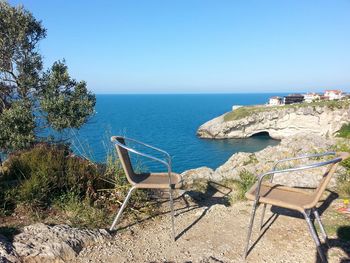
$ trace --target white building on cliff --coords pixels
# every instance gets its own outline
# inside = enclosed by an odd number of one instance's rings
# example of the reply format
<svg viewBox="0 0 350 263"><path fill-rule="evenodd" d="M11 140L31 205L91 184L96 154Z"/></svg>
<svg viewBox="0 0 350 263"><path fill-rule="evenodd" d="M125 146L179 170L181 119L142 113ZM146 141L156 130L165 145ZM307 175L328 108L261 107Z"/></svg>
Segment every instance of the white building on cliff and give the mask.
<svg viewBox="0 0 350 263"><path fill-rule="evenodd" d="M304 101L308 103L310 103L314 101L318 100L322 97L319 94L315 93L306 93L308 94L304 94Z"/></svg>
<svg viewBox="0 0 350 263"><path fill-rule="evenodd" d="M275 97L271 97L269 100L269 101L268 105L271 106L277 106L285 104L283 102L283 98L276 96Z"/></svg>
<svg viewBox="0 0 350 263"><path fill-rule="evenodd" d="M335 100L342 99L344 96L343 92L340 90L325 90L324 97L326 97L326 99L331 100Z"/></svg>

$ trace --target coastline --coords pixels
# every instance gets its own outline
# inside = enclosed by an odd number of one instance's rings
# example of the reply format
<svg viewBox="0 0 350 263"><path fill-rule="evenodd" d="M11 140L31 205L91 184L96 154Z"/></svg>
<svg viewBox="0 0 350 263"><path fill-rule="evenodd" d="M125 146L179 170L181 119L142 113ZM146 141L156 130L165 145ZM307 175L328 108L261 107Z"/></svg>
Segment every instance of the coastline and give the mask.
<svg viewBox="0 0 350 263"><path fill-rule="evenodd" d="M228 138L248 138L256 134L264 132L269 134L271 138L277 139L281 139L296 135L311 134L328 137L332 137L345 125L349 123L350 117L350 99L345 101L329 102L325 102L313 104L294 104L286 106L259 106L249 106L241 107L230 112L225 113L201 125L197 130L197 136L201 138L219 139Z"/></svg>

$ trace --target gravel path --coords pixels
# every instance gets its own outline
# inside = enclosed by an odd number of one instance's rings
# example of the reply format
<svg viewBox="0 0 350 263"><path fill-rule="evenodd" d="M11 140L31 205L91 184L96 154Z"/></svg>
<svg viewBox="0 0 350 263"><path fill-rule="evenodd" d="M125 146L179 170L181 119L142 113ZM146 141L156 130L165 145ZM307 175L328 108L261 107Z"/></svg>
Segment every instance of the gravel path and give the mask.
<svg viewBox="0 0 350 263"><path fill-rule="evenodd" d="M226 206L215 201L207 206L191 204L187 209L184 203L177 201L177 209L178 215L175 220L177 236L177 242L172 242L171 235L169 214L139 223L118 231L110 242L83 249L77 259L77 263L86 262L244 262L242 255L244 248L248 223L250 217L251 203L247 202L240 202L230 206ZM256 244L247 258L247 262L318 262L315 246L307 230L306 222L302 219L294 217L279 215ZM327 251L329 262L350 262L349 260L342 261L347 255L342 249L333 247ZM254 239L258 238L258 229L254 228ZM257 224L260 219L260 207L256 219ZM269 208L266 219L273 215Z"/></svg>

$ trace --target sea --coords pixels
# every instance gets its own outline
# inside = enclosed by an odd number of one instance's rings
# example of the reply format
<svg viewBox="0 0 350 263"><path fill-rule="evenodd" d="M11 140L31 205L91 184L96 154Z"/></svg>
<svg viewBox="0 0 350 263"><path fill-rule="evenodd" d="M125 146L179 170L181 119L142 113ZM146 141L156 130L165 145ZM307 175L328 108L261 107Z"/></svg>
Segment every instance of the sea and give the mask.
<svg viewBox="0 0 350 263"><path fill-rule="evenodd" d="M271 96L282 96L286 94L261 93L261 94L141 94L134 95L102 94L96 94L96 113L81 129L70 134L71 141L73 150L78 154L97 162L106 162L108 156L115 153L110 139L111 135L121 135L138 140L165 150L171 155L173 171L178 172L205 166L215 169L226 162L236 152L255 152L263 149L268 146L278 145L279 141L271 139L267 134L244 139L228 139L218 140L197 138L196 131L199 126L208 121L231 110L233 105L253 105L266 103ZM134 161L141 167L147 167L147 169L164 170L158 163L143 160L143 164L137 157Z"/></svg>

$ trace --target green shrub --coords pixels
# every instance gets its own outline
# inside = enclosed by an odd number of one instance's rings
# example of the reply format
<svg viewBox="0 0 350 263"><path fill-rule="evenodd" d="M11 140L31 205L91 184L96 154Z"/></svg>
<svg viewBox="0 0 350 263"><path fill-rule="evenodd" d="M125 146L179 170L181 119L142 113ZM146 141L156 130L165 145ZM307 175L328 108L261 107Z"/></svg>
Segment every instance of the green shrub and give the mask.
<svg viewBox="0 0 350 263"><path fill-rule="evenodd" d="M253 185L257 180L257 177L253 174L250 172L246 170L242 170L239 175L239 179L233 180L234 185L237 187L235 187L236 192L235 197L236 200L244 200L245 198L245 194Z"/></svg>
<svg viewBox="0 0 350 263"><path fill-rule="evenodd" d="M343 178L339 180L338 181L338 193L341 198L350 198L350 176L348 176Z"/></svg>
<svg viewBox="0 0 350 263"><path fill-rule="evenodd" d="M348 124L344 124L341 128L338 133L338 137L349 138L350 138L350 123Z"/></svg>
<svg viewBox="0 0 350 263"><path fill-rule="evenodd" d="M70 193L63 194L53 201L53 208L62 212L64 220L74 226L85 227L104 227L110 223L114 214L108 211L107 207L98 207L93 204L89 198L83 199L83 200L77 195L73 192L68 192Z"/></svg>
<svg viewBox="0 0 350 263"><path fill-rule="evenodd" d="M13 198L17 201L22 203L27 204L33 207L43 207L47 205L47 203L50 199L50 193L54 190L54 186L50 179L48 174L42 171L38 171L31 174L30 178L26 180L21 180L19 187L18 185L17 191L12 192Z"/></svg>
<svg viewBox="0 0 350 263"><path fill-rule="evenodd" d="M350 198L350 158L348 158L340 163L346 170L347 171L343 174L339 176L337 183L338 194L343 198Z"/></svg>
<svg viewBox="0 0 350 263"><path fill-rule="evenodd" d="M341 166L345 168L345 173L341 174L340 175L337 179L337 191L341 198L350 198L350 158L349 158L345 160L343 160L340 164ZM341 152L350 152L350 140L346 139L338 139L337 143L332 147L334 151Z"/></svg>
<svg viewBox="0 0 350 263"><path fill-rule="evenodd" d="M6 188L4 193L8 193L7 198L8 203L23 203L35 207L48 207L54 198L64 193L73 192L82 197L91 196L96 192L95 187L99 178L97 167L90 162L79 157L72 155L67 146L61 145L38 144L31 149L19 152L9 157L5 164L7 171L2 179L2 183L11 182L13 183Z"/></svg>
<svg viewBox="0 0 350 263"><path fill-rule="evenodd" d="M95 164L90 161L74 155L66 145L53 145L41 143L36 145L29 149L12 154L4 164L0 178L0 211L1 215L7 215L16 210L20 215L35 221L40 220L53 220L49 223L64 222L75 225L93 227L103 227L111 222L111 217L121 205L125 198L127 193L131 186L128 182L115 152L107 155L107 162L103 164ZM133 194L125 212L141 213L149 215L151 211L155 210L155 206L151 206L149 191L136 190Z"/></svg>

